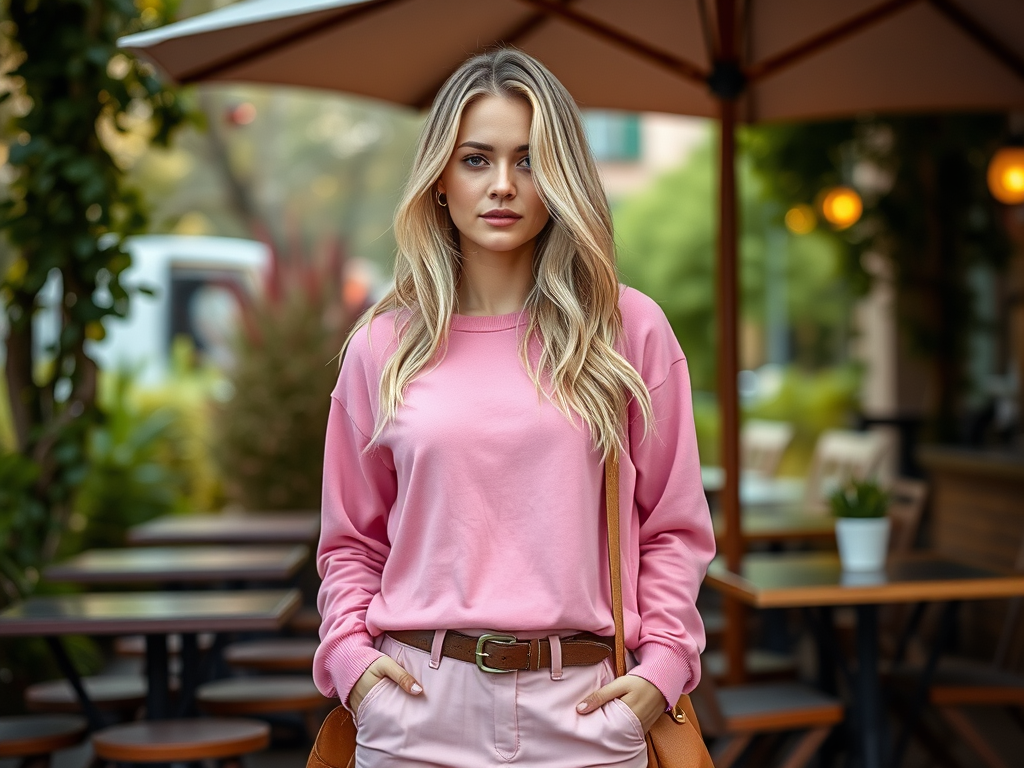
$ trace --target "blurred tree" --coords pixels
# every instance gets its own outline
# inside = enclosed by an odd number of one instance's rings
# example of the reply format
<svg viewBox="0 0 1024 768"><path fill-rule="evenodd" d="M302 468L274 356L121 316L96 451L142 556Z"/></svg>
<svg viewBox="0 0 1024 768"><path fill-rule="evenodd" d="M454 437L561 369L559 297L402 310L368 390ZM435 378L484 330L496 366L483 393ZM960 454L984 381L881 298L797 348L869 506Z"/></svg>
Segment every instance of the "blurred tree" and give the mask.
<svg viewBox="0 0 1024 768"><path fill-rule="evenodd" d="M663 307L686 353L695 389L714 389L715 365L715 247L717 222L713 150L709 144L695 151L680 168L663 176L642 192L623 200L614 210L620 269L624 281L654 298ZM792 357L811 369L844 361L846 317L853 297L843 278L840 244L821 232L803 236L783 237L788 324L794 329ZM740 163L741 224L740 305L744 324L762 333L764 324L767 251L772 230L778 233L781 223L768 215L772 205L759 178L752 173L749 161Z"/></svg>
<svg viewBox="0 0 1024 768"><path fill-rule="evenodd" d="M869 279L861 266L864 255L875 253L888 260L896 282L898 318L912 349L926 360L930 371L930 416L933 421L933 438L955 441L967 390L967 344L979 321L970 275L978 265L999 269L1006 263L1010 251L995 201L987 191L985 177L988 158L1007 138L1006 119L995 114L877 117L821 124L765 126L752 131L748 147L754 168L769 194L787 204L814 203L823 189L841 182L855 186L864 198L865 210L861 221L838 235L848 255L843 261L851 278L864 287Z"/></svg>
<svg viewBox="0 0 1024 768"><path fill-rule="evenodd" d="M124 315L130 298L119 277L130 262L121 239L144 228L145 216L140 193L126 184L115 146L126 141L165 144L185 114L174 93L161 86L151 69L118 51L115 40L122 35L162 23L172 9L158 0L87 2L80 0L7 0L4 31L14 46L4 99L13 102L7 198L0 203L0 226L14 255L0 282L0 297L7 323L5 371L16 452L2 457L5 493L0 500L1 565L0 584L9 599L32 587L39 566L56 552L76 491L86 474L86 440L102 417L96 405L97 367L84 350L86 338L103 338L103 318ZM40 355L32 321L43 306L42 289L50 276L60 277L59 295L52 311L58 329L56 341Z"/></svg>

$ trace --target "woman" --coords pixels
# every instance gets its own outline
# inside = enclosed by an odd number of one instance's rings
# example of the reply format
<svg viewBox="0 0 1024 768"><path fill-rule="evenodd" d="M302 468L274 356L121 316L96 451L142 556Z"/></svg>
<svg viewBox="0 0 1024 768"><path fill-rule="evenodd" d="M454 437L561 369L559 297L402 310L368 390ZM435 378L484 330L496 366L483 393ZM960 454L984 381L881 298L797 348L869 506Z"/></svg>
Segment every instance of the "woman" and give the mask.
<svg viewBox="0 0 1024 768"><path fill-rule="evenodd" d="M630 766L646 766L644 733L665 709L697 684L704 632L694 601L715 545L700 479L686 361L659 306L638 292L617 285L609 208L573 100L552 74L528 55L508 49L469 59L442 87L427 119L395 226L398 247L395 287L352 331L333 398L326 444L322 531L319 549L321 639L313 674L324 695L338 696L357 718L359 766ZM620 457L625 643L632 652L630 673L616 680L609 645L614 634L603 513L603 462L610 454Z"/></svg>

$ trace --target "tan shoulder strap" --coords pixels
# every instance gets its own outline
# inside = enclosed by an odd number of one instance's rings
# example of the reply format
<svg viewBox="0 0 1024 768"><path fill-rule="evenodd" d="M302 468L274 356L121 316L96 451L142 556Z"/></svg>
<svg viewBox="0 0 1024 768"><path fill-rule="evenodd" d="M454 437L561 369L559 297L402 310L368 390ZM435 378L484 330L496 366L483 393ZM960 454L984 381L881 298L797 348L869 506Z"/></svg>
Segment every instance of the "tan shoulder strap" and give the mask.
<svg viewBox="0 0 1024 768"><path fill-rule="evenodd" d="M605 465L605 486L608 550L613 616L615 628L615 668L617 677L626 674L622 591L619 510L619 464L617 456L606 460Z"/></svg>

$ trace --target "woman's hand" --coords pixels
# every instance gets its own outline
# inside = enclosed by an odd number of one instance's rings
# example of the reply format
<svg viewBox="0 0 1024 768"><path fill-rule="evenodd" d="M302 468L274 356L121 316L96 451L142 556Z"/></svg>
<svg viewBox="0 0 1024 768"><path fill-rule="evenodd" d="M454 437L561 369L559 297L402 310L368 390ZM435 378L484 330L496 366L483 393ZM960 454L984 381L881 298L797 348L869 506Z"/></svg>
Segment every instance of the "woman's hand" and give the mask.
<svg viewBox="0 0 1024 768"><path fill-rule="evenodd" d="M605 686L590 694L578 705L577 710L582 714L593 712L612 699L619 698L631 709L640 721L645 733L652 727L659 717L666 709L666 699L657 687L645 679L638 676L627 674L614 680Z"/></svg>
<svg viewBox="0 0 1024 768"><path fill-rule="evenodd" d="M416 680L397 661L386 655L380 657L373 662L358 679L350 692L348 700L350 710L356 714L361 703L372 688L385 678L390 678L409 694L419 695L423 690Z"/></svg>

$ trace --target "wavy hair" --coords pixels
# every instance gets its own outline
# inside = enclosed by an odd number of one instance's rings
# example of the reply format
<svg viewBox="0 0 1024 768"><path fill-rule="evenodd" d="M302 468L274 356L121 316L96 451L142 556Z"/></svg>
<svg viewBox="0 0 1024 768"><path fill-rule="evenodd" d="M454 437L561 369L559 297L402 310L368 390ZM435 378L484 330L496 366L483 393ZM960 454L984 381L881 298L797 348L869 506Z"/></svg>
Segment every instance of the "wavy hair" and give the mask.
<svg viewBox="0 0 1024 768"><path fill-rule="evenodd" d="M379 413L371 445L403 404L405 388L418 374L444 354L453 312L457 309L456 287L461 275L461 257L455 228L447 211L435 202L434 188L455 147L462 114L470 103L485 95L524 98L531 104L530 157L533 181L551 217L537 238L533 269L535 282L525 305L530 317L520 343L520 358L536 386L571 420L578 416L591 430L595 448L606 458L619 453L628 402L635 397L647 428L653 423L650 395L640 375L614 346L622 331L611 214L576 104L562 84L541 63L516 49L504 48L468 59L444 84L437 95L422 130L411 173L394 219L397 245L394 287L358 321L348 339L382 313L397 310L401 325L397 347L384 366L380 382ZM529 341L534 335L540 341L540 357L531 365L527 352Z"/></svg>

